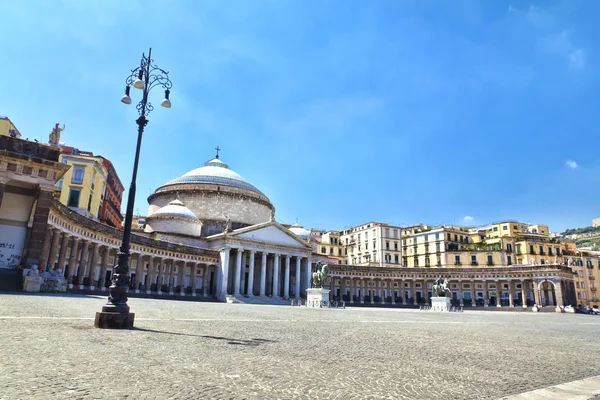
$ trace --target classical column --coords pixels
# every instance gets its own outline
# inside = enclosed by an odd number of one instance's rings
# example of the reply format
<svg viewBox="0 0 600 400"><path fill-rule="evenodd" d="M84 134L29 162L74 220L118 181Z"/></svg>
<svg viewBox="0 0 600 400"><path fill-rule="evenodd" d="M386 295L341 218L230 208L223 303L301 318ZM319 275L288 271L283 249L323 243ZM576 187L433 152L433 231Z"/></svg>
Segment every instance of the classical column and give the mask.
<svg viewBox="0 0 600 400"><path fill-rule="evenodd" d="M525 280L521 280L521 288L522 306L523 308L527 308L527 296L526 285Z"/></svg>
<svg viewBox="0 0 600 400"><path fill-rule="evenodd" d="M474 307L476 306L475 291L475 282L473 279L471 282L471 306Z"/></svg>
<svg viewBox="0 0 600 400"><path fill-rule="evenodd" d="M365 291L366 283L365 281L364 278L360 280L361 289L360 292L360 303L363 304L364 304L364 300L366 289Z"/></svg>
<svg viewBox="0 0 600 400"><path fill-rule="evenodd" d="M290 262L291 258L290 255L286 255L285 258L284 282L284 291L283 296L285 299L289 299L290 295L289 291L290 281Z"/></svg>
<svg viewBox="0 0 600 400"><path fill-rule="evenodd" d="M536 307L540 307L542 306L541 301L539 287L539 282L535 280L533 280L533 288L535 304L538 306Z"/></svg>
<svg viewBox="0 0 600 400"><path fill-rule="evenodd" d="M178 277L179 295L181 296L185 296L185 276L186 262L182 261L180 267Z"/></svg>
<svg viewBox="0 0 600 400"><path fill-rule="evenodd" d="M267 265L267 253L263 252L261 258L261 262L260 283L260 288L259 295L263 298L266 294L266 287Z"/></svg>
<svg viewBox="0 0 600 400"><path fill-rule="evenodd" d="M226 247L226 248L220 250L220 262L217 268L217 289L215 295L219 300L224 301L227 295L229 265L230 249Z"/></svg>
<svg viewBox="0 0 600 400"><path fill-rule="evenodd" d="M413 299L413 305L417 305L416 287L416 283L414 277L412 280L411 278L410 285L411 295Z"/></svg>
<svg viewBox="0 0 600 400"><path fill-rule="evenodd" d="M344 301L344 297L346 292L346 287L345 278L342 274L340 277L340 301Z"/></svg>
<svg viewBox="0 0 600 400"><path fill-rule="evenodd" d="M48 262L51 245L53 241L53 236L55 228L48 226L46 232L43 242L42 249L39 261L39 268L40 272L45 272L48 265Z"/></svg>
<svg viewBox="0 0 600 400"><path fill-rule="evenodd" d="M208 264L207 263L204 267L203 284L203 297L207 297L210 291L210 268Z"/></svg>
<svg viewBox="0 0 600 400"><path fill-rule="evenodd" d="M61 269L65 272L65 261L71 235L67 233L64 233L62 237L61 247L60 250L58 260L57 267Z"/></svg>
<svg viewBox="0 0 600 400"><path fill-rule="evenodd" d="M350 277L349 294L349 303L354 303L355 288L354 283L354 278L352 277Z"/></svg>
<svg viewBox="0 0 600 400"><path fill-rule="evenodd" d="M45 254L45 257L41 257L44 249L44 243L48 235L48 220L51 204L52 206L54 188L50 190L46 190L40 187L35 204L35 208L31 222L31 227L29 231L28 241L25 248L24 257L22 264L27 267L34 265L42 265L41 261L47 262L48 253Z"/></svg>
<svg viewBox="0 0 600 400"><path fill-rule="evenodd" d="M49 266L49 271L53 271L55 266L56 256L58 252L59 246L59 240L61 239L62 233L62 232L57 229L55 229L53 234L52 241L50 247L48 259L47 263Z"/></svg>
<svg viewBox="0 0 600 400"><path fill-rule="evenodd" d="M514 288L512 279L508 281L509 289L509 294L508 292L509 300L509 306L510 308L514 308L513 293Z"/></svg>
<svg viewBox="0 0 600 400"><path fill-rule="evenodd" d="M555 289L554 287L555 295L555 303L556 307L564 306L563 296L562 291L561 282L559 278L555 284Z"/></svg>
<svg viewBox="0 0 600 400"><path fill-rule="evenodd" d="M272 295L275 297L279 297L280 295L279 279L280 275L280 257L279 253L274 255L273 277L273 288Z"/></svg>
<svg viewBox="0 0 600 400"><path fill-rule="evenodd" d="M95 278L96 280L96 271L98 262L99 252L99 243L94 242L92 248L92 255L90 264L89 268L88 279L88 286L90 290L94 290L96 285Z"/></svg>
<svg viewBox="0 0 600 400"><path fill-rule="evenodd" d="M134 256L135 255L136 259L136 264L134 286L135 293L139 293L143 274L143 255L139 254L133 254L132 254L130 259L133 260Z"/></svg>
<svg viewBox="0 0 600 400"><path fill-rule="evenodd" d="M306 278L305 276L306 282L306 289L311 288L312 272L312 263L309 257L306 260Z"/></svg>
<svg viewBox="0 0 600 400"><path fill-rule="evenodd" d="M88 241L84 241L82 249L81 254L77 276L77 284L79 285L79 289L83 289L84 287L83 283L83 279L85 275L85 271L88 263L89 250L89 246L90 242Z"/></svg>
<svg viewBox="0 0 600 400"><path fill-rule="evenodd" d="M485 279L483 282L483 289L484 303L484 307L488 307L489 305L488 283Z"/></svg>
<svg viewBox="0 0 600 400"><path fill-rule="evenodd" d="M169 295L173 295L174 293L174 278L175 262L172 258L170 261L169 259L169 272L168 291Z"/></svg>
<svg viewBox="0 0 600 400"><path fill-rule="evenodd" d="M145 286L145 290L147 294L151 294L152 290L152 286L154 278L155 264L158 258L154 257L149 257L148 269L146 279Z"/></svg>
<svg viewBox="0 0 600 400"><path fill-rule="evenodd" d="M385 304L385 288L384 290L381 286L379 289L380 304ZM382 286L384 281L382 279L380 282L380 283Z"/></svg>
<svg viewBox="0 0 600 400"><path fill-rule="evenodd" d="M247 296L254 296L254 281L255 283L254 276L255 258L256 254L254 250L251 250L249 256L249 266L247 292Z"/></svg>
<svg viewBox="0 0 600 400"><path fill-rule="evenodd" d="M396 294L395 290L393 286L394 284L393 280L389 279L391 280L389 282L390 286L391 304L396 304L395 298L396 300Z"/></svg>
<svg viewBox="0 0 600 400"><path fill-rule="evenodd" d="M401 279L399 282L399 295L401 298L401 304L404 305L406 304L405 295L405 284L404 279Z"/></svg>
<svg viewBox="0 0 600 400"><path fill-rule="evenodd" d="M108 246L104 246L102 253L102 263L100 275L98 284L102 291L106 290L105 280L106 276L106 272L108 268L109 257L110 249Z"/></svg>
<svg viewBox="0 0 600 400"><path fill-rule="evenodd" d="M243 249L238 248L237 250L236 259L235 271L234 280L234 290L233 295L235 296L239 296L240 294L241 275L242 265L242 261Z"/></svg>
<svg viewBox="0 0 600 400"><path fill-rule="evenodd" d="M373 304L374 304L374 300L375 282L372 278L370 281L371 282L370 289L370 303Z"/></svg>
<svg viewBox="0 0 600 400"><path fill-rule="evenodd" d="M334 276L332 277L331 278L330 285L329 300L330 302L335 300L335 276Z"/></svg>
<svg viewBox="0 0 600 400"><path fill-rule="evenodd" d="M496 281L496 307L501 307L501 293L502 289L501 288L500 281L496 280L495 283Z"/></svg>
<svg viewBox="0 0 600 400"><path fill-rule="evenodd" d="M297 256L296 259L295 281L295 289L294 291L295 299L298 300L301 298L301 258Z"/></svg>
<svg viewBox="0 0 600 400"><path fill-rule="evenodd" d="M191 295L196 297L197 272L198 274L198 263L193 263L191 271Z"/></svg>
<svg viewBox="0 0 600 400"><path fill-rule="evenodd" d="M157 284L157 294L160 295L162 294L162 288L163 276L165 268L165 259L161 257L158 264L156 286Z"/></svg>
<svg viewBox="0 0 600 400"><path fill-rule="evenodd" d="M463 290L462 282L460 279L458 282L458 291L459 303L460 307L464 307Z"/></svg>

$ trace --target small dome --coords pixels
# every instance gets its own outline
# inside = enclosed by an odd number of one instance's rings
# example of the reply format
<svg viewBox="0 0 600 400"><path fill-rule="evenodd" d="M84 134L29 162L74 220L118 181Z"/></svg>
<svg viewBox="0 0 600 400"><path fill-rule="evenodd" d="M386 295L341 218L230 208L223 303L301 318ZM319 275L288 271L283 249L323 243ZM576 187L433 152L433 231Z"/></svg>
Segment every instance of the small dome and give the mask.
<svg viewBox="0 0 600 400"><path fill-rule="evenodd" d="M149 218L166 217L175 217L182 218L194 221L199 221L195 214L185 206L180 200L175 200L170 202L167 206L162 207L152 214Z"/></svg>
<svg viewBox="0 0 600 400"><path fill-rule="evenodd" d="M308 239L310 235L310 231L304 228L298 223L296 221L289 229L290 231L301 238L306 239Z"/></svg>
<svg viewBox="0 0 600 400"><path fill-rule="evenodd" d="M264 194L251 184L247 182L244 178L234 171L229 168L229 166L217 158L215 158L205 163L202 167L201 167L188 172L180 177L167 182L164 186L176 184L197 183L217 184L222 185L231 186L252 191L264 195Z"/></svg>

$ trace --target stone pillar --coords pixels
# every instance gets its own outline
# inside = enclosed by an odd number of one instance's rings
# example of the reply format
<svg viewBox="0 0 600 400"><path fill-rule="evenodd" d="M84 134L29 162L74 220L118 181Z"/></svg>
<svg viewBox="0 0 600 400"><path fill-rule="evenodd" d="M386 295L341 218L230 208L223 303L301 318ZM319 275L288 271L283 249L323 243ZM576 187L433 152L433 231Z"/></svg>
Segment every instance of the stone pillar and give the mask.
<svg viewBox="0 0 600 400"><path fill-rule="evenodd" d="M366 283L364 279L361 279L360 284L361 284L360 297L360 303L363 304L364 304L364 299L366 291Z"/></svg>
<svg viewBox="0 0 600 400"><path fill-rule="evenodd" d="M346 284L345 282L346 278L342 275L341 277L340 275L340 301L344 301L344 297L346 292Z"/></svg>
<svg viewBox="0 0 600 400"><path fill-rule="evenodd" d="M169 295L173 295L174 293L174 275L175 265L175 261L171 259L170 261L169 259L169 274L168 289Z"/></svg>
<svg viewBox="0 0 600 400"><path fill-rule="evenodd" d="M228 277L230 258L230 249L226 247L226 248L220 250L220 261L219 265L217 269L217 289L215 295L219 300L224 301L227 295L228 281Z"/></svg>
<svg viewBox="0 0 600 400"><path fill-rule="evenodd" d="M471 306L474 307L476 306L476 302L475 295L476 291L475 290L475 282L473 279L471 282Z"/></svg>
<svg viewBox="0 0 600 400"><path fill-rule="evenodd" d="M193 263L191 271L191 280L190 278L191 284L191 295L196 297L197 272L198 274L198 263Z"/></svg>
<svg viewBox="0 0 600 400"><path fill-rule="evenodd" d="M142 281L143 271L143 255L139 254L136 254L132 253L129 260L133 260L135 254L136 261L135 278L134 283L134 287L135 293L139 293L140 291L140 286Z"/></svg>
<svg viewBox="0 0 600 400"><path fill-rule="evenodd" d="M185 276L186 262L182 261L180 267L178 275L178 279L179 293L180 296L185 296Z"/></svg>
<svg viewBox="0 0 600 400"><path fill-rule="evenodd" d="M158 259L155 257L149 257L148 270L146 278L145 286L145 290L147 294L151 294L152 290L152 286L154 279L155 263Z"/></svg>
<svg viewBox="0 0 600 400"><path fill-rule="evenodd" d="M259 295L263 298L266 294L266 287L267 265L267 253L263 252L261 258L261 265L260 280L260 284Z"/></svg>
<svg viewBox="0 0 600 400"><path fill-rule="evenodd" d="M464 307L463 289L462 282L460 279L458 282L458 289L459 303L460 307Z"/></svg>
<svg viewBox="0 0 600 400"><path fill-rule="evenodd" d="M50 247L48 259L47 264L50 266L49 271L53 271L55 267L56 258L59 248L59 242L61 238L62 234L58 229L54 229L54 231Z"/></svg>
<svg viewBox="0 0 600 400"><path fill-rule="evenodd" d="M89 248L90 241L84 241L83 243L79 265L77 276L77 283L79 286L79 290L84 288L83 280L85 275L86 268L88 264Z"/></svg>
<svg viewBox="0 0 600 400"><path fill-rule="evenodd" d="M390 286L391 304L396 304L396 292L394 288L394 281L392 280L389 281Z"/></svg>
<svg viewBox="0 0 600 400"><path fill-rule="evenodd" d="M483 282L483 289L484 303L484 307L489 307L489 300L488 287L488 283L485 279Z"/></svg>
<svg viewBox="0 0 600 400"><path fill-rule="evenodd" d="M204 266L203 285L203 297L207 297L210 292L210 268L209 264Z"/></svg>
<svg viewBox="0 0 600 400"><path fill-rule="evenodd" d="M330 302L335 300L335 277L331 277L330 288L329 296L329 300Z"/></svg>
<svg viewBox="0 0 600 400"><path fill-rule="evenodd" d="M349 294L349 303L354 303L355 287L354 277L350 277Z"/></svg>
<svg viewBox="0 0 600 400"><path fill-rule="evenodd" d="M375 282L372 278L370 281L371 282L370 289L370 303L373 304L374 304L374 296L375 286Z"/></svg>
<svg viewBox="0 0 600 400"><path fill-rule="evenodd" d="M105 284L106 272L108 268L108 265L110 249L108 246L104 246L102 253L102 263L100 275L98 284L102 291L106 290Z"/></svg>
<svg viewBox="0 0 600 400"><path fill-rule="evenodd" d="M90 264L89 268L88 279L88 286L90 290L94 290L96 285L96 271L98 262L99 252L99 243L94 242L92 249L92 255Z"/></svg>
<svg viewBox="0 0 600 400"><path fill-rule="evenodd" d="M252 250L251 252L250 250L249 261L248 283L247 297L248 296L254 296L254 284L255 280L254 279L255 273L254 268L255 270L255 258L256 254L254 250Z"/></svg>
<svg viewBox="0 0 600 400"><path fill-rule="evenodd" d="M510 308L514 308L514 302L513 298L514 294L513 292L514 290L513 281L511 280L508 281L509 289L509 294L508 292L509 300L509 306Z"/></svg>
<svg viewBox="0 0 600 400"><path fill-rule="evenodd" d="M274 257L273 278L273 289L272 294L275 298L280 296L279 276L280 278L280 255L275 253Z"/></svg>
<svg viewBox="0 0 600 400"><path fill-rule="evenodd" d="M46 253L44 259L42 259L42 255L44 248L44 243L48 235L48 218L50 209L53 199L52 200L53 189L51 190L40 190L38 195L28 242L25 247L25 261L23 265L27 267L34 265L41 265L41 262L47 263L48 252Z"/></svg>
<svg viewBox="0 0 600 400"><path fill-rule="evenodd" d="M71 235L67 233L64 233L62 237L61 247L60 250L57 264L58 268L62 269L64 273L65 271L65 261Z"/></svg>
<svg viewBox="0 0 600 400"><path fill-rule="evenodd" d="M500 281L497 280L496 283L496 303L497 301L496 307L501 307L501 293L502 291Z"/></svg>
<svg viewBox="0 0 600 400"><path fill-rule="evenodd" d="M301 258L297 256L296 259L295 280L295 289L294 291L295 299L298 300L301 298Z"/></svg>
<svg viewBox="0 0 600 400"><path fill-rule="evenodd" d="M46 235L45 235L42 247L42 251L40 257L39 264L39 268L40 272L45 272L48 265L49 253L50 253L51 245L53 241L54 227L48 227L46 231Z"/></svg>
<svg viewBox="0 0 600 400"><path fill-rule="evenodd" d="M404 279L401 279L399 282L399 295L401 298L401 304L404 305L406 304L405 287L405 283Z"/></svg>
<svg viewBox="0 0 600 400"><path fill-rule="evenodd" d="M309 257L306 260L306 278L305 276L306 282L306 289L311 288L312 272L312 263Z"/></svg>
<svg viewBox="0 0 600 400"><path fill-rule="evenodd" d="M385 304L385 289L381 288L379 288L380 303L383 304ZM382 281L381 279L380 284L383 285L383 280Z"/></svg>
<svg viewBox="0 0 600 400"><path fill-rule="evenodd" d="M236 296L240 296L241 272L242 274L242 261L243 249L237 249L236 260L235 270L234 281L234 290L233 295Z"/></svg>
<svg viewBox="0 0 600 400"><path fill-rule="evenodd" d="M413 299L413 305L415 305L415 307L418 303L417 304L416 287L415 280L413 277L410 282L411 295Z"/></svg>
<svg viewBox="0 0 600 400"><path fill-rule="evenodd" d="M157 269L157 277L156 281L157 289L157 294L160 295L162 294L162 288L163 276L165 269L165 259L161 258L159 261Z"/></svg>
<svg viewBox="0 0 600 400"><path fill-rule="evenodd" d="M558 280L555 284L554 293L555 291L555 303L556 307L564 306L563 296L562 291L561 282L559 278Z"/></svg>
<svg viewBox="0 0 600 400"><path fill-rule="evenodd" d="M528 297L527 295L526 284L524 280L521 280L521 288L522 306L523 308L527 308L527 301Z"/></svg>
<svg viewBox="0 0 600 400"><path fill-rule="evenodd" d="M290 255L286 255L285 258L284 282L284 291L283 296L285 299L289 299L290 295L289 288L290 290L290 262L291 258Z"/></svg>

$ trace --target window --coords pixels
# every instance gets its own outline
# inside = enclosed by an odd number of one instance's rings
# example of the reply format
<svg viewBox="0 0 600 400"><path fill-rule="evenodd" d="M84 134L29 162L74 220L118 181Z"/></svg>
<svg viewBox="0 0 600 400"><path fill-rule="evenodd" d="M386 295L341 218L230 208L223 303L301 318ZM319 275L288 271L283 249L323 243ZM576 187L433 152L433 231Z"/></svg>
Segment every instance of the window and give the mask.
<svg viewBox="0 0 600 400"><path fill-rule="evenodd" d="M450 233L448 233L448 240L452 240L452 237Z"/></svg>
<svg viewBox="0 0 600 400"><path fill-rule="evenodd" d="M330 255L334 255L334 248L332 248L334 247L330 248Z"/></svg>
<svg viewBox="0 0 600 400"><path fill-rule="evenodd" d="M495 232L499 231L498 230L498 227L494 227L493 230Z"/></svg>
<svg viewBox="0 0 600 400"><path fill-rule="evenodd" d="M530 245L530 252L531 254L535 254L534 247L533 245Z"/></svg>
<svg viewBox="0 0 600 400"><path fill-rule="evenodd" d="M515 230L519 230L519 227L516 225L514 225L513 228Z"/></svg>
<svg viewBox="0 0 600 400"><path fill-rule="evenodd" d="M508 243L510 244L507 244L507 252L512 252L512 244Z"/></svg>
<svg viewBox="0 0 600 400"><path fill-rule="evenodd" d="M508 226L506 224L504 227L503 225L503 230L508 230Z"/></svg>
<svg viewBox="0 0 600 400"><path fill-rule="evenodd" d="M551 257L553 255L553 251L552 247L549 247L548 249L548 253Z"/></svg>
<svg viewBox="0 0 600 400"><path fill-rule="evenodd" d="M424 242L428 242L428 235L425 235L424 238Z"/></svg>
<svg viewBox="0 0 600 400"><path fill-rule="evenodd" d="M429 245L425 245L425 253L429 253Z"/></svg>
<svg viewBox="0 0 600 400"><path fill-rule="evenodd" d="M375 262L377 261L376 253L373 253L372 258L374 263Z"/></svg>
<svg viewBox="0 0 600 400"><path fill-rule="evenodd" d="M440 239L440 233L436 233L435 235L435 239L438 240Z"/></svg>
<svg viewBox="0 0 600 400"><path fill-rule="evenodd" d="M389 241L386 241L386 250L389 250L390 249L390 245Z"/></svg>
<svg viewBox="0 0 600 400"><path fill-rule="evenodd" d="M440 252L441 250L441 245L440 243L436 243L436 252Z"/></svg>
<svg viewBox="0 0 600 400"><path fill-rule="evenodd" d="M394 242L394 250L398 251L398 243L396 242Z"/></svg>
<svg viewBox="0 0 600 400"><path fill-rule="evenodd" d="M477 265L477 259L476 255L472 255L471 258L471 262L473 265Z"/></svg>
<svg viewBox="0 0 600 400"><path fill-rule="evenodd" d="M59 191L62 190L63 180L62 178L58 181L57 186L57 187Z"/></svg>
<svg viewBox="0 0 600 400"><path fill-rule="evenodd" d="M456 234L454 234L454 241L457 242L458 242L458 235Z"/></svg>
<svg viewBox="0 0 600 400"><path fill-rule="evenodd" d="M415 257L414 260L414 266L417 267L419 266L419 261L418 257Z"/></svg>
<svg viewBox="0 0 600 400"><path fill-rule="evenodd" d="M397 264L399 264L399 257L398 255L394 255L394 262Z"/></svg>
<svg viewBox="0 0 600 400"><path fill-rule="evenodd" d="M492 265L494 264L493 261L493 257L492 255L488 255L487 257L487 261L488 265Z"/></svg>
<svg viewBox="0 0 600 400"><path fill-rule="evenodd" d="M393 234L395 239L398 239L398 230L396 229L394 229Z"/></svg>
<svg viewBox="0 0 600 400"><path fill-rule="evenodd" d="M510 256L508 256L508 265L512 265L512 257Z"/></svg>
<svg viewBox="0 0 600 400"><path fill-rule="evenodd" d="M388 228L386 228L385 231L385 237L388 238L390 237L390 233Z"/></svg>
<svg viewBox="0 0 600 400"><path fill-rule="evenodd" d="M390 254L386 254L385 257L385 262L389 263L390 261L391 263L391 256Z"/></svg>
<svg viewBox="0 0 600 400"><path fill-rule="evenodd" d="M460 257L461 256L457 255L455 257L455 265L461 265L461 262Z"/></svg>
<svg viewBox="0 0 600 400"><path fill-rule="evenodd" d="M90 213L91 211L92 196L93 196L91 192L89 196L87 209Z"/></svg>
<svg viewBox="0 0 600 400"><path fill-rule="evenodd" d="M326 252L326 247L322 247L321 249L321 253L325 254Z"/></svg>
<svg viewBox="0 0 600 400"><path fill-rule="evenodd" d="M427 257L425 259L425 266L430 266L430 259L431 258Z"/></svg>
<svg viewBox="0 0 600 400"><path fill-rule="evenodd" d="M74 166L74 168L72 176L72 183L81 184L83 183L83 180L85 172L85 166Z"/></svg>
<svg viewBox="0 0 600 400"><path fill-rule="evenodd" d="M93 172L91 184L91 189L94 189L95 183L97 172L95 169Z"/></svg>
<svg viewBox="0 0 600 400"><path fill-rule="evenodd" d="M74 189L72 188L69 193L69 196L67 206L72 207L79 207L79 201L80 193L81 193L80 189Z"/></svg>
<svg viewBox="0 0 600 400"><path fill-rule="evenodd" d="M405 239L403 239L403 245L406 246L407 244L407 240Z"/></svg>

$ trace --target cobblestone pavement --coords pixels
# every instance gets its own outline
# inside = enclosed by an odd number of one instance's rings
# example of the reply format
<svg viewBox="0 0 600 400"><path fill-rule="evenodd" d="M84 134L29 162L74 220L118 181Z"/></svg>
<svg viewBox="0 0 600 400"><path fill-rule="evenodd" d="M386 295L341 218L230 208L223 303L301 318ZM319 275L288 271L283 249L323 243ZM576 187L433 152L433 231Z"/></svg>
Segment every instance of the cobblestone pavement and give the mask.
<svg viewBox="0 0 600 400"><path fill-rule="evenodd" d="M600 316L472 311L461 313L439 313L411 310L377 309L311 309L276 306L235 305L140 299L130 299L131 310L136 313L136 329L129 331L93 329L93 316L105 302L105 298L89 296L29 295L1 294L0 299L0 399L101 399L105 398L136 399L428 399L492 399L600 374Z"/></svg>

